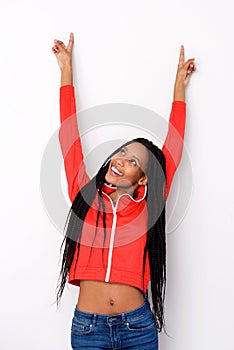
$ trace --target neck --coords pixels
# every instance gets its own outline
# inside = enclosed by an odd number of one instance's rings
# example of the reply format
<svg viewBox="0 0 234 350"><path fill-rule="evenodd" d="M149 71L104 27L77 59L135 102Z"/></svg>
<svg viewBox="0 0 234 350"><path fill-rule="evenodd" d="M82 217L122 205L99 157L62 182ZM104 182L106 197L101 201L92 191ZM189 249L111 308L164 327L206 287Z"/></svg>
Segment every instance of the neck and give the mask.
<svg viewBox="0 0 234 350"><path fill-rule="evenodd" d="M132 196L133 196L133 193L132 188L128 189L129 188L117 188L116 191L113 192L109 194L110 197L114 203L115 203L122 194L128 194Z"/></svg>

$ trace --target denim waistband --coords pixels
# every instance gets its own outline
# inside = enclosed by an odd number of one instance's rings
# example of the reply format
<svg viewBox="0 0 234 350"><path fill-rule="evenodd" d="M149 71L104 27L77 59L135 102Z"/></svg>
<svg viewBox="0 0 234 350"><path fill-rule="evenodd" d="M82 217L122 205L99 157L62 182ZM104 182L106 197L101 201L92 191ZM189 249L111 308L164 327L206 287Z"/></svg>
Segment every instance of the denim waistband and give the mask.
<svg viewBox="0 0 234 350"><path fill-rule="evenodd" d="M137 320L143 317L148 313L150 312L151 313L150 305L148 301L149 300L145 298L144 303L139 307L130 311L121 313L113 314L98 314L86 312L84 312L78 309L77 306L75 307L74 316L78 318L79 320L87 322L92 324L99 323L113 324L132 321Z"/></svg>

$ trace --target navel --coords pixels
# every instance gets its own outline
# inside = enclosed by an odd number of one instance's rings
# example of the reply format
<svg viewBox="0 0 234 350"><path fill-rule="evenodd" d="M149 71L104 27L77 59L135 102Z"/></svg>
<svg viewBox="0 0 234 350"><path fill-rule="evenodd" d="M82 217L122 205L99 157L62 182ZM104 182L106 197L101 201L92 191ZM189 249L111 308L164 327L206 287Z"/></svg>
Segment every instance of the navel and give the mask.
<svg viewBox="0 0 234 350"><path fill-rule="evenodd" d="M109 304L110 306L114 306L115 302L113 299L109 299Z"/></svg>

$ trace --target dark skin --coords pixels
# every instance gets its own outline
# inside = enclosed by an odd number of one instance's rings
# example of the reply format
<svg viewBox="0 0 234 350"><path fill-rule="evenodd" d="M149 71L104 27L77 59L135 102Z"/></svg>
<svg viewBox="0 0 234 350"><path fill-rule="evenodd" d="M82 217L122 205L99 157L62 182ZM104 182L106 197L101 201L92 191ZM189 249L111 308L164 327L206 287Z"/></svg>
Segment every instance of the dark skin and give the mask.
<svg viewBox="0 0 234 350"><path fill-rule="evenodd" d="M109 314L125 312L132 310L141 306L144 301L144 297L142 293L139 289L129 285L117 283L109 283L98 281L82 280L80 283L80 290L78 298L77 306L81 311L95 313ZM117 186L116 191L111 194L111 200L115 203L120 195L127 193L132 195L139 185L147 184L147 169L148 155L147 151L143 145L134 143L128 146L126 150L116 154L112 158L109 169L106 176L106 181ZM71 32L67 47L61 40L55 40L52 50L55 55L61 71L61 86L73 84L72 57L72 52L74 41L74 36ZM191 76L196 69L193 58L186 61L184 59L184 48L181 44L178 65L174 87L173 101L185 101L185 90Z"/></svg>
<svg viewBox="0 0 234 350"><path fill-rule="evenodd" d="M119 196L125 193L132 195L137 188L139 186L147 183L147 177L145 174L147 170L148 158L148 152L145 146L136 142L134 142L123 148L117 153L113 156L110 162L109 168L105 178L107 182L117 187L116 191L110 194L110 196L113 202L116 202Z"/></svg>

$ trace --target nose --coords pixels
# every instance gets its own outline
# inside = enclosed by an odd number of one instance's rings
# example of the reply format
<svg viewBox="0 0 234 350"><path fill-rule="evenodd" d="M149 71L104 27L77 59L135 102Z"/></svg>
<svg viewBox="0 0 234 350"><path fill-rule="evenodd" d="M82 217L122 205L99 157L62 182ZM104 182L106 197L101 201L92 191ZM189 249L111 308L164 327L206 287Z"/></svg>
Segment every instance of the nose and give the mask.
<svg viewBox="0 0 234 350"><path fill-rule="evenodd" d="M124 164L126 160L126 158L122 157L118 157L116 160L118 165L123 166L124 166Z"/></svg>

